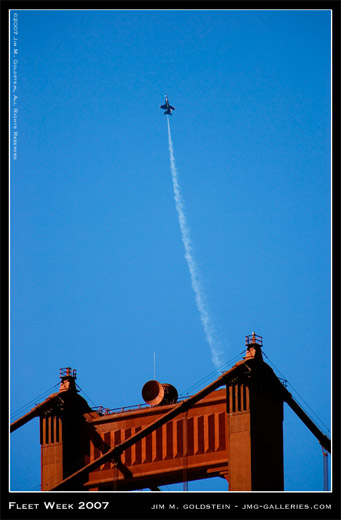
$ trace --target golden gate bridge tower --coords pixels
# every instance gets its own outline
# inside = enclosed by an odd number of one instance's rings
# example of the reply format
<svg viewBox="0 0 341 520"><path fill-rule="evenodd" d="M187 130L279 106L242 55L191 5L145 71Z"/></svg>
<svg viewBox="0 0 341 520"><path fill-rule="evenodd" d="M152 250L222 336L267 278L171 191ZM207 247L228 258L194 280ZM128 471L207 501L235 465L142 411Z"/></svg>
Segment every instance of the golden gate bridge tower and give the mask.
<svg viewBox="0 0 341 520"><path fill-rule="evenodd" d="M142 390L145 405L114 410L102 408L92 409L84 398L79 395L76 383L77 372L69 367L60 369L60 389L12 424L11 432L35 417L39 417L41 453L41 491L125 491L143 489L160 490L160 486L219 476L227 481L226 488L230 491L284 491L283 454L283 407L285 402L295 412L320 443L325 454L331 450L331 441L313 422L295 400L268 364L262 358L262 337L253 333L246 337L246 354L235 365L189 398L178 400L177 390L170 384L162 384L155 380L147 381Z"/></svg>

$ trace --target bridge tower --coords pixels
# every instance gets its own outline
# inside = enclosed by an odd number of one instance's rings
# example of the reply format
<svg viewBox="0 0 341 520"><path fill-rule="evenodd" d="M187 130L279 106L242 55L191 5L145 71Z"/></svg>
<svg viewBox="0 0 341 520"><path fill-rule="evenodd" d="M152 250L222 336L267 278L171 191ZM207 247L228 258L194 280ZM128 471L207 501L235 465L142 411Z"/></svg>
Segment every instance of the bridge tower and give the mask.
<svg viewBox="0 0 341 520"><path fill-rule="evenodd" d="M60 370L60 389L11 425L11 432L35 416L40 417L41 465L41 489L57 491L72 490L86 490L93 491L149 489L159 490L159 486L219 476L227 480L229 491L280 491L284 489L283 465L283 402L287 403L318 439L324 449L330 452L330 441L312 422L263 359L262 352L262 338L253 333L246 337L246 353L244 357L210 384L185 400L179 402L176 389L172 385L149 381L143 388L143 396L147 404L120 410L99 409L93 410L79 394L75 385L76 371L69 368Z"/></svg>

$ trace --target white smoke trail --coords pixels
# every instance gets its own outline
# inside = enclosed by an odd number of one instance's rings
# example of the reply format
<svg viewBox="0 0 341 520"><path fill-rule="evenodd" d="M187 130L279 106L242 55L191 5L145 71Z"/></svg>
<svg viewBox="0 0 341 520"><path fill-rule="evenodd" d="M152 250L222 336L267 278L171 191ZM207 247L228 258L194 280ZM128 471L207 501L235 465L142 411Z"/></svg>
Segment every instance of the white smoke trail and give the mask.
<svg viewBox="0 0 341 520"><path fill-rule="evenodd" d="M204 294L199 277L199 271L195 261L190 234L190 229L187 222L184 210L184 204L179 184L177 170L176 170L173 147L170 128L169 118L167 115L170 162L175 202L181 233L185 251L185 257L190 273L192 288L194 292L196 305L200 315L200 319L204 329L205 335L211 351L212 361L217 369L223 364L220 360L221 352L214 337L214 328L212 324L205 300Z"/></svg>

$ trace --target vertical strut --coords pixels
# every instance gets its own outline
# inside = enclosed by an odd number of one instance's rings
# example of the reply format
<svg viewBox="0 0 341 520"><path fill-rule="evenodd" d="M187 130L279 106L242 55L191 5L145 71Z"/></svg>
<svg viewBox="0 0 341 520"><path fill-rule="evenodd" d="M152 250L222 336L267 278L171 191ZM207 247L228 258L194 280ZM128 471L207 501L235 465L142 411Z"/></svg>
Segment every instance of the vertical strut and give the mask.
<svg viewBox="0 0 341 520"><path fill-rule="evenodd" d="M324 487L324 491L329 491L328 471L328 453L322 446L323 460L323 477Z"/></svg>
<svg viewBox="0 0 341 520"><path fill-rule="evenodd" d="M183 490L184 492L188 491L188 476L187 472L188 468L188 458L187 460L188 452L188 442L187 421L187 411L186 411L183 418L183 458L184 462L183 467Z"/></svg>

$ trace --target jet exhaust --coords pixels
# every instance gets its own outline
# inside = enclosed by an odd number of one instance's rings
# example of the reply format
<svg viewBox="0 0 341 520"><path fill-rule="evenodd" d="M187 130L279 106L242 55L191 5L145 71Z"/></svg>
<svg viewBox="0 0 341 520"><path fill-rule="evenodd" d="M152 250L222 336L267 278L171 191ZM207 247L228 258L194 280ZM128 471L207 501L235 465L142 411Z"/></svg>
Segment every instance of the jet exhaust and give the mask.
<svg viewBox="0 0 341 520"><path fill-rule="evenodd" d="M174 156L173 144L171 136L169 117L167 117L170 163L175 203L183 242L185 251L185 257L188 267L190 275L192 288L195 296L195 302L199 312L200 318L211 353L211 359L217 369L223 364L220 360L221 351L215 338L215 333L211 318L208 309L199 274L199 270L194 257L189 225L186 218L183 199L180 188Z"/></svg>

